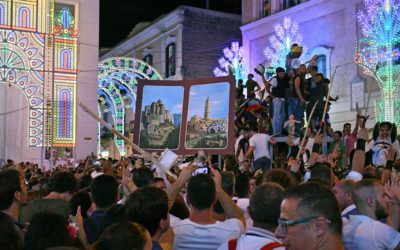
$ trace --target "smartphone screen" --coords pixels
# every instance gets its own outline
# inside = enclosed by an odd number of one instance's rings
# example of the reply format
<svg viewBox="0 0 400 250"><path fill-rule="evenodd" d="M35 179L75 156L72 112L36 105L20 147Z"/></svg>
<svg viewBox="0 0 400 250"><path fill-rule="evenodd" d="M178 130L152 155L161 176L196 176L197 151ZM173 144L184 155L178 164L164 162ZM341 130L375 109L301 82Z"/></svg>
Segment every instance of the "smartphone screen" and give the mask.
<svg viewBox="0 0 400 250"><path fill-rule="evenodd" d="M202 166L200 167L199 167L193 172L193 176L197 175L198 174L209 174L209 170L208 167Z"/></svg>

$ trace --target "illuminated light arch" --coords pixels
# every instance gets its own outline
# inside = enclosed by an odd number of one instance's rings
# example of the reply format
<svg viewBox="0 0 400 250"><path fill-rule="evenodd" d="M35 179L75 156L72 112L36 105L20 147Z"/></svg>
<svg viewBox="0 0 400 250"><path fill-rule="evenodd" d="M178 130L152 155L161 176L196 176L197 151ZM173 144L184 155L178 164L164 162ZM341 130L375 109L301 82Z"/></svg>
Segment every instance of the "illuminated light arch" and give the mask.
<svg viewBox="0 0 400 250"><path fill-rule="evenodd" d="M6 16L5 11L4 5L0 3L0 25L4 25L5 23L5 14Z"/></svg>
<svg viewBox="0 0 400 250"><path fill-rule="evenodd" d="M56 3L52 0L32 0L28 1L10 0L0 2L0 46L2 50L0 54L0 84L8 83L11 87L16 86L24 92L28 103L28 146L55 146L66 147L75 145L76 75L76 69L60 73L55 66L58 62L54 62L55 54L67 45L71 52L69 59L72 66L76 65L77 39L78 31L74 30L73 35L69 33L61 35L54 32L54 16L60 13L54 13ZM74 16L70 15L70 23L74 25Z"/></svg>
<svg viewBox="0 0 400 250"><path fill-rule="evenodd" d="M67 118L70 117L72 112L72 93L67 89L63 89L59 91L59 99L60 101L58 105L59 105L59 109L60 113L59 118L59 122L58 124L59 128L58 132L60 138L65 137L70 137L71 135L71 125L72 127L71 120Z"/></svg>
<svg viewBox="0 0 400 250"><path fill-rule="evenodd" d="M290 17L285 17L281 23L274 24L274 32L269 38L269 45L263 51L266 59L269 63L269 67L275 68L279 67L286 68L286 56L289 54L292 44L304 45L302 43L303 38L301 33L299 33L299 26L297 22L292 20ZM304 62L304 57L307 52L307 48L303 46L303 52L300 58L301 61Z"/></svg>
<svg viewBox="0 0 400 250"><path fill-rule="evenodd" d="M400 124L400 68L400 60L399 56L400 48L400 22L399 18L400 12L400 0L363 0L364 8L358 11L357 16L357 20L362 32L361 36L357 38L355 62L360 66L365 74L373 77L376 81L380 89L381 95L381 100L375 100L375 111L377 120L394 122L398 127Z"/></svg>
<svg viewBox="0 0 400 250"><path fill-rule="evenodd" d="M18 20L18 24L20 27L29 28L30 28L31 24L30 26L31 18L31 14L30 10L26 7L20 7L18 11L19 18Z"/></svg>
<svg viewBox="0 0 400 250"><path fill-rule="evenodd" d="M235 76L236 84L238 84L238 81L241 80L245 83L247 81L247 77L249 72L249 67L244 57L243 47L239 46L239 42L233 41L230 48L226 47L223 50L224 56L218 59L219 67L215 67L213 71L214 75L218 77L221 76L227 76L229 73L229 67L231 67L233 71L233 75Z"/></svg>
<svg viewBox="0 0 400 250"><path fill-rule="evenodd" d="M162 78L160 74L150 65L141 60L128 57L114 57L112 58L108 58L100 62L98 66L99 70L98 81L98 86L99 102L103 104L108 103L110 106L110 112L112 113L114 124L113 124L117 131L124 134L126 109L130 108L134 110L136 106L137 81L138 79L161 80ZM114 140L118 148L121 155L125 155L126 151L124 141L114 136ZM100 148L100 137L98 138L98 152ZM101 114L106 112L100 108L99 113ZM102 94L107 98L100 98ZM121 94L122 90L125 94ZM100 134L100 129L98 129L99 133Z"/></svg>
<svg viewBox="0 0 400 250"><path fill-rule="evenodd" d="M72 54L70 50L66 49L62 49L59 54L59 67L62 69L72 69Z"/></svg>

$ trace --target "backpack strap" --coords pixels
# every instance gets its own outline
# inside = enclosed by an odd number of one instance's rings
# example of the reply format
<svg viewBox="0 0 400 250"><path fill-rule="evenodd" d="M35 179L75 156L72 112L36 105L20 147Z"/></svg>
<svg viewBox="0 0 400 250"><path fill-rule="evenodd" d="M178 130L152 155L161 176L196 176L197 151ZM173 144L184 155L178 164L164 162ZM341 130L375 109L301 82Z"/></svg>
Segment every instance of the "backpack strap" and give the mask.
<svg viewBox="0 0 400 250"><path fill-rule="evenodd" d="M282 247L284 245L278 242L273 242L271 243L270 243L266 245L259 249L262 250L270 250L274 249L278 247Z"/></svg>
<svg viewBox="0 0 400 250"><path fill-rule="evenodd" d="M236 238L237 239L232 239L228 241L228 250L236 250L237 246L238 239Z"/></svg>

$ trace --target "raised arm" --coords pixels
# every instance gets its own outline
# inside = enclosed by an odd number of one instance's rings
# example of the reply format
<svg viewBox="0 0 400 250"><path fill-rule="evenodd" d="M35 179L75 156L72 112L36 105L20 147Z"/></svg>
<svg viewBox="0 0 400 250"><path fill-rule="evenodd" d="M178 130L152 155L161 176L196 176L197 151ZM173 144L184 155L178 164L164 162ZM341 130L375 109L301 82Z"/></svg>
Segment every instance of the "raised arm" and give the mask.
<svg viewBox="0 0 400 250"><path fill-rule="evenodd" d="M219 172L213 168L211 167L210 169L213 175L214 182L215 182L217 198L221 205L224 210L225 214L227 218L234 218L238 219L242 222L245 227L246 223L246 222L243 214L240 208L234 203L232 199L223 189L221 183L221 176Z"/></svg>

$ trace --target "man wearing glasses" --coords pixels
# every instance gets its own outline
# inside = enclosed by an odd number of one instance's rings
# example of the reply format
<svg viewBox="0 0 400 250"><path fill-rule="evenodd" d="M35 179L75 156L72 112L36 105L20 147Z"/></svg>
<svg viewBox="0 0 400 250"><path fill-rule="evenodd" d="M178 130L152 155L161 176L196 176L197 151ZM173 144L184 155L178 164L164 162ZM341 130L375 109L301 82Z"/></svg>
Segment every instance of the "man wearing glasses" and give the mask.
<svg viewBox="0 0 400 250"><path fill-rule="evenodd" d="M330 249L339 250L344 249L341 240L342 221L340 211L335 197L332 191L316 182L311 181L296 187L287 189L283 194L283 199L281 205L280 217L278 221L279 224L275 232L276 236L281 239L286 249L305 249L309 250L324 249Z"/></svg>

